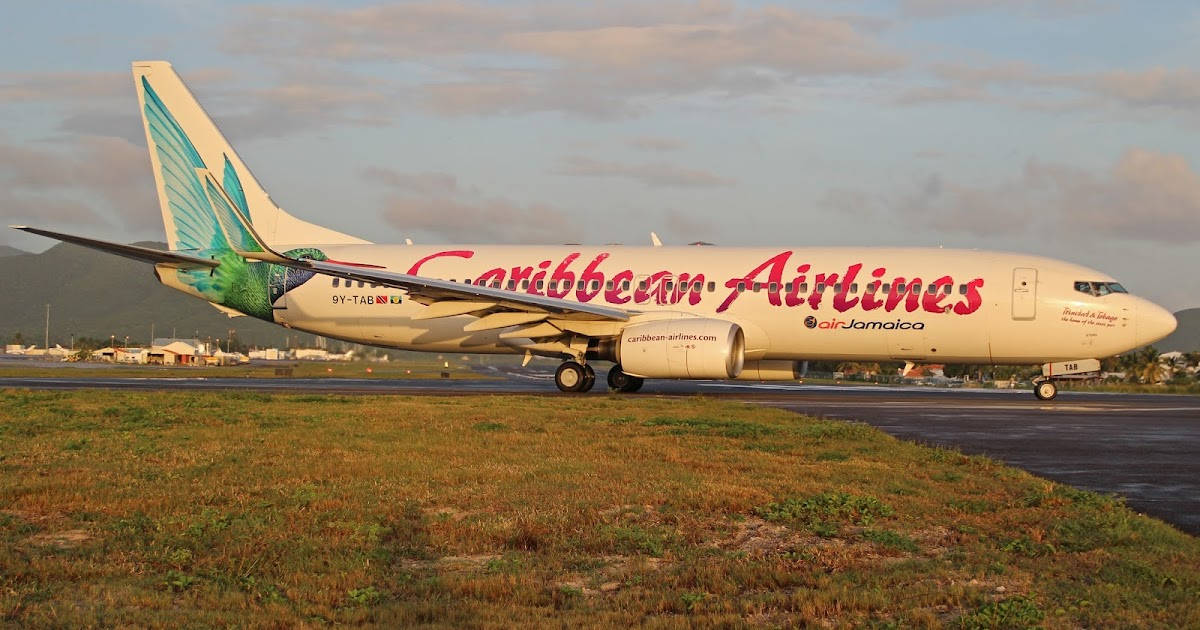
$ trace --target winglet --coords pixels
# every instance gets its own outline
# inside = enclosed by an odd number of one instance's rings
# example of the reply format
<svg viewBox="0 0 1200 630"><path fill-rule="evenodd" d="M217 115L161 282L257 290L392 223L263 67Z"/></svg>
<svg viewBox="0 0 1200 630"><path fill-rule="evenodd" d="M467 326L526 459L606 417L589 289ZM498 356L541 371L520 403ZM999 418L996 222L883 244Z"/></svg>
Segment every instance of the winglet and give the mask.
<svg viewBox="0 0 1200 630"><path fill-rule="evenodd" d="M652 231L650 234L651 242L652 246L657 247L662 247L663 245L662 241L661 241L656 233Z"/></svg>

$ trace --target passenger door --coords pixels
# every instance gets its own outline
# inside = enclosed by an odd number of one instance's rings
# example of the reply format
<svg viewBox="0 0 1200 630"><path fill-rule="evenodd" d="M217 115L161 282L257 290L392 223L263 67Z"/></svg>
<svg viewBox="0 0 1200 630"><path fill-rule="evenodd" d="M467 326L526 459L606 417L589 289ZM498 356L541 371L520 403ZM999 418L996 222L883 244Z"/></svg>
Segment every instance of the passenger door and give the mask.
<svg viewBox="0 0 1200 630"><path fill-rule="evenodd" d="M1012 299L1011 315L1014 320L1033 320L1036 316L1036 309L1037 297L1036 293L1037 279L1037 270L1032 268L1015 268L1013 272Z"/></svg>

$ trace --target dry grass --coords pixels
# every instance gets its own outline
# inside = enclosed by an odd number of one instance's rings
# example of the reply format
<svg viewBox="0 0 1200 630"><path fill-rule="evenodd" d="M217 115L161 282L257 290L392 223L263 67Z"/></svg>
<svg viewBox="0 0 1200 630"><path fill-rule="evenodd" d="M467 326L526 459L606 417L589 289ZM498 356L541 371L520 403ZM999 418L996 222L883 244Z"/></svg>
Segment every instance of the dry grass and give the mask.
<svg viewBox="0 0 1200 630"><path fill-rule="evenodd" d="M1125 508L1113 499L1063 487L982 458L900 442L863 425L817 420L777 411L696 399L528 397L358 397L242 394L7 391L0 393L0 622L16 626L218 626L299 627L338 624L493 626L723 625L899 627L1200 626L1200 541Z"/></svg>

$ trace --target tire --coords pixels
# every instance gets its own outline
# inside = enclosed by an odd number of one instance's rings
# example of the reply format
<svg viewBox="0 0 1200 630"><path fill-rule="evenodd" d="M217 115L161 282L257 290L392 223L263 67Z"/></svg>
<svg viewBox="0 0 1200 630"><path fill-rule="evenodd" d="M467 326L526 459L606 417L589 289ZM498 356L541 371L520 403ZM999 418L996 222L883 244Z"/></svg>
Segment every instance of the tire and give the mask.
<svg viewBox="0 0 1200 630"><path fill-rule="evenodd" d="M1040 400L1046 401L1053 400L1057 394L1057 385L1052 381L1044 381L1034 385L1034 395Z"/></svg>
<svg viewBox="0 0 1200 630"><path fill-rule="evenodd" d="M596 375L594 369L589 365L584 365L584 381L578 392L589 392L593 387L596 380Z"/></svg>
<svg viewBox="0 0 1200 630"><path fill-rule="evenodd" d="M583 391L583 387L587 381L586 371L584 366L574 361L565 361L557 369L555 375L555 383L559 390L566 393L575 393Z"/></svg>
<svg viewBox="0 0 1200 630"><path fill-rule="evenodd" d="M630 393L635 392L641 388L644 382L641 378L629 375L621 370L620 365L615 365L610 370L607 377L608 385L611 391L622 393Z"/></svg>

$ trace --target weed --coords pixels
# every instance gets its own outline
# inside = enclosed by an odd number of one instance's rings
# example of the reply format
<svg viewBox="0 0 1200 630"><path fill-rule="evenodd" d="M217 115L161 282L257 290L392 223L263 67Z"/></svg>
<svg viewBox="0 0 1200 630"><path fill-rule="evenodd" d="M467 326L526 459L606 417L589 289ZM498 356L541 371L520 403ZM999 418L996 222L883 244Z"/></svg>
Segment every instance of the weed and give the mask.
<svg viewBox="0 0 1200 630"><path fill-rule="evenodd" d="M351 603L361 606L370 606L382 599L383 594L373 586L366 586L361 588L349 589L347 592L347 596Z"/></svg>
<svg viewBox="0 0 1200 630"><path fill-rule="evenodd" d="M837 451L825 451L816 455L815 460L818 461L830 461L839 462L848 460L851 457L845 453Z"/></svg>
<svg viewBox="0 0 1200 630"><path fill-rule="evenodd" d="M865 530L860 534L863 539L891 548L912 553L918 552L918 545L910 538L901 534L886 530Z"/></svg>
<svg viewBox="0 0 1200 630"><path fill-rule="evenodd" d="M672 434L681 435L690 434L713 435L731 438L756 438L779 433L778 428L757 423L735 420L725 420L695 417L697 418L657 417L643 423L646 426L662 426L673 427Z"/></svg>
<svg viewBox="0 0 1200 630"><path fill-rule="evenodd" d="M1034 558L1054 554L1056 551L1055 546L1048 543L1034 541L1027 536L1023 536L1008 541L1001 545L1001 550L1006 552L1013 553L1027 557Z"/></svg>
<svg viewBox="0 0 1200 630"><path fill-rule="evenodd" d="M63 450L70 451L81 451L89 444L90 440L87 438L79 438L81 439L67 441L63 446Z"/></svg>
<svg viewBox="0 0 1200 630"><path fill-rule="evenodd" d="M960 618L958 626L966 630L995 630L1032 628L1038 626L1045 616L1033 600L1023 596L1016 596L1003 601L987 603L971 613Z"/></svg>
<svg viewBox="0 0 1200 630"><path fill-rule="evenodd" d="M186 590L197 583L197 578L186 574L180 571L172 569L166 575L163 581L164 586L169 590L173 592L181 592Z"/></svg>
<svg viewBox="0 0 1200 630"><path fill-rule="evenodd" d="M658 528L649 528L636 525L628 525L626 526L612 526L605 528L604 533L611 542L612 550L618 553L647 555L660 558L673 541L673 537L666 532Z"/></svg>
<svg viewBox="0 0 1200 630"><path fill-rule="evenodd" d="M685 609L690 612L701 602L705 599L705 593L699 593L685 592L680 597L680 599L683 604Z"/></svg>
<svg viewBox="0 0 1200 630"><path fill-rule="evenodd" d="M492 432L508 430L508 426L502 423L494 422L480 422L472 426L472 430L483 432Z"/></svg>
<svg viewBox="0 0 1200 630"><path fill-rule="evenodd" d="M807 522L816 519L828 519L849 522L859 525L870 525L877 518L890 517L894 512L891 507L870 496L862 496L841 492L824 492L804 498L790 498L754 509L756 514L769 521L782 522L798 521Z"/></svg>

